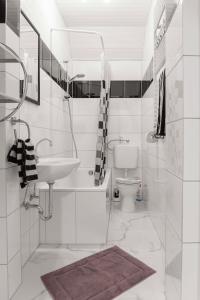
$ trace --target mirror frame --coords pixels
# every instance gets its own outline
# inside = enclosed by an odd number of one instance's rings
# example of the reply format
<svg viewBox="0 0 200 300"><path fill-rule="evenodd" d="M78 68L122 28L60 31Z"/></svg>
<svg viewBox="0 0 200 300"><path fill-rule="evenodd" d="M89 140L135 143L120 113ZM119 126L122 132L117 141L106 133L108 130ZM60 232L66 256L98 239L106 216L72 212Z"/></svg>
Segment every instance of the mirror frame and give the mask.
<svg viewBox="0 0 200 300"><path fill-rule="evenodd" d="M21 14L26 20L31 27L37 35L38 37L38 95L37 99L33 99L33 98L27 96L26 99L28 101L33 103L37 105L40 105L40 35L36 28L35 27L30 20L23 11L24 10L21 10Z"/></svg>

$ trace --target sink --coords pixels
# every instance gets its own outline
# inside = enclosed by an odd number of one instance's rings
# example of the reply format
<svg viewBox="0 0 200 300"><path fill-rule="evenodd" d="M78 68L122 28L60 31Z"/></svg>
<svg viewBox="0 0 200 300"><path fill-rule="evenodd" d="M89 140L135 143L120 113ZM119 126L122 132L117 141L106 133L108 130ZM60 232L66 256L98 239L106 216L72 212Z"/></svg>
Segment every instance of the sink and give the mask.
<svg viewBox="0 0 200 300"><path fill-rule="evenodd" d="M78 167L80 164L80 160L76 158L66 158L62 157L56 158L48 157L50 158L39 158L39 160L37 164L38 176L38 180L39 182L43 182L52 183L57 180L63 178L67 176L71 173L73 169Z"/></svg>

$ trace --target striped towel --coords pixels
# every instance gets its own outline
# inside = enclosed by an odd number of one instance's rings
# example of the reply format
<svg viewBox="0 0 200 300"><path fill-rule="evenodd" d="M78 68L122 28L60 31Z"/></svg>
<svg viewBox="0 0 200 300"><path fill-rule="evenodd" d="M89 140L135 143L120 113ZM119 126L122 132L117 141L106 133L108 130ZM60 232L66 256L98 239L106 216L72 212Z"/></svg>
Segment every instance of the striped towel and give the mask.
<svg viewBox="0 0 200 300"><path fill-rule="evenodd" d="M38 179L38 175L36 167L36 163L34 151L34 147L31 142L30 139L26 139L25 141L20 139L17 139L15 143L11 148L9 152L7 157L8 161L17 164L19 167L20 187L23 188L30 182L34 181Z"/></svg>

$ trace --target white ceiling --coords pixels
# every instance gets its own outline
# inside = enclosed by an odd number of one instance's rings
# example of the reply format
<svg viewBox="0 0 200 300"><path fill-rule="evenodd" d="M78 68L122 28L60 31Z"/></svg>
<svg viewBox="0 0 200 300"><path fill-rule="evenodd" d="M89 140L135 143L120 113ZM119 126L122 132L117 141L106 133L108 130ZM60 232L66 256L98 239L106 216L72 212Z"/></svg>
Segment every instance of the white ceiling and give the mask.
<svg viewBox="0 0 200 300"><path fill-rule="evenodd" d="M102 34L104 40L106 55L108 59L118 60L141 60L143 56L145 26L147 22L150 9L154 0L55 0L67 27L90 30L94 30ZM76 60L76 59L85 60L99 59L101 51L100 43L97 37L93 36L70 33L69 37L71 52L71 57Z"/></svg>
<svg viewBox="0 0 200 300"><path fill-rule="evenodd" d="M76 26L80 27L93 26L145 26L152 2L152 0L56 0L59 9L65 21L67 26Z"/></svg>
<svg viewBox="0 0 200 300"><path fill-rule="evenodd" d="M122 27L112 26L102 27L87 27L87 30L93 30L99 32L103 37L106 55L108 59L112 59L141 60L143 51L144 41L144 27ZM102 51L100 41L95 35L82 34L78 34L70 33L69 36L71 52L72 59L87 59L91 60L100 58L100 55ZM81 29L85 29L85 27L81 27Z"/></svg>

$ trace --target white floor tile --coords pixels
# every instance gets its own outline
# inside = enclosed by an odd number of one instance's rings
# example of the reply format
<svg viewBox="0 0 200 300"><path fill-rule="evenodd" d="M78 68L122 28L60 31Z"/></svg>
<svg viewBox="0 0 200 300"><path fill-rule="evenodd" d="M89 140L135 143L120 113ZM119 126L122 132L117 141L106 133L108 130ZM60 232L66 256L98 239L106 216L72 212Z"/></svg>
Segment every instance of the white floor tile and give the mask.
<svg viewBox="0 0 200 300"><path fill-rule="evenodd" d="M63 248L58 245L57 248L51 248L50 246L46 246L38 248L33 256L25 266L23 273L23 283L13 299L14 300L50 300L52 299L46 290L40 279L40 276L48 272L55 270L99 251L103 249L111 247L113 245L117 245L155 269L157 272L155 274L121 295L115 299L122 300L164 300L164 252L147 213L143 212L139 212L132 214L122 213L119 209L119 205L115 203L112 209L109 227L109 241L107 245L102 247L70 247Z"/></svg>

